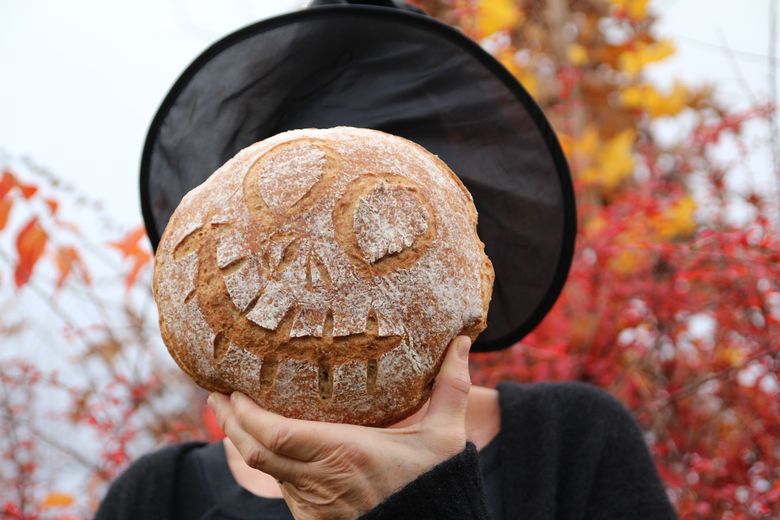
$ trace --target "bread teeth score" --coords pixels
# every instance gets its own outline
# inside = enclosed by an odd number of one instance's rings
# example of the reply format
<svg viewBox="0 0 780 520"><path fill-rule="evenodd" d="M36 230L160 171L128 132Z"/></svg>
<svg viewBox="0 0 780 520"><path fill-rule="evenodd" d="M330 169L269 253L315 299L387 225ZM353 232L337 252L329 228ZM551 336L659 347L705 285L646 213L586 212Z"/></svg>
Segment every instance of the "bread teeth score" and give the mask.
<svg viewBox="0 0 780 520"><path fill-rule="evenodd" d="M242 391L265 408L288 417L378 426L390 425L416 412L428 398L449 341L459 333L475 338L485 327L494 278L492 265L476 232L477 214L471 196L455 174L437 157L409 140L374 130L338 126L330 129L302 129L281 133L243 149L185 197L172 216L157 248L153 286L163 340L179 366L204 388L223 392Z"/></svg>

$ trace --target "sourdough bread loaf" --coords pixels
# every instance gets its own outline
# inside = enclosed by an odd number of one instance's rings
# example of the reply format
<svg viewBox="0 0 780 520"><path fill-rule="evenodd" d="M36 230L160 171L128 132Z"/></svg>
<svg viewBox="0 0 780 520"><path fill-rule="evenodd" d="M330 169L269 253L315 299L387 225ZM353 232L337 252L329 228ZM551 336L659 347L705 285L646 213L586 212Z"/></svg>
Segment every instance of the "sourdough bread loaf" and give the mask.
<svg viewBox="0 0 780 520"><path fill-rule="evenodd" d="M377 426L392 424L415 412L427 400L450 339L461 333L474 338L484 329L495 275L476 231L477 214L471 196L457 177L440 159L411 141L375 130L339 127L286 131L245 148L184 197L168 223L157 249L153 287L163 339L176 363L203 388L224 392L241 391L271 411L290 417Z"/></svg>

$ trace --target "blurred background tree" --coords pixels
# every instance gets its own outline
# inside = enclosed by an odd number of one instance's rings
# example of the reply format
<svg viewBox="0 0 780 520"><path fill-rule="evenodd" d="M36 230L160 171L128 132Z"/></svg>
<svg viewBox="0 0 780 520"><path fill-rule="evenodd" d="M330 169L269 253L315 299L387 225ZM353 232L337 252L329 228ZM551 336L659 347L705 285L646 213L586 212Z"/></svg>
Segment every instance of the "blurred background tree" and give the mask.
<svg viewBox="0 0 780 520"><path fill-rule="evenodd" d="M561 139L576 180L579 228L574 265L561 298L540 327L509 351L473 356L474 382L490 386L500 381L580 380L605 387L631 409L642 426L664 482L682 518L780 518L780 216L780 165L775 105L758 101L739 110L719 100L713 87L695 87L679 82L663 88L648 75L646 67L674 55L674 42L657 38L647 0L420 0L414 3L478 41L511 71L544 109ZM89 517L109 481L133 458L164 442L220 436L211 416L203 413L204 395L173 365L160 341L150 289L151 254L141 227L125 232L84 233L75 222L111 219L106 210L47 171L27 161L5 158L0 179L0 308L10 308L23 290L41 297L41 313L23 322L7 322L0 312L0 334L7 346L24 330L48 328L51 358L17 351L0 367L0 510L6 518L72 519ZM752 175L745 165L758 146L772 148L772 186L732 182L735 177ZM750 138L748 127L761 129L761 139ZM723 147L734 151L724 159Z"/></svg>

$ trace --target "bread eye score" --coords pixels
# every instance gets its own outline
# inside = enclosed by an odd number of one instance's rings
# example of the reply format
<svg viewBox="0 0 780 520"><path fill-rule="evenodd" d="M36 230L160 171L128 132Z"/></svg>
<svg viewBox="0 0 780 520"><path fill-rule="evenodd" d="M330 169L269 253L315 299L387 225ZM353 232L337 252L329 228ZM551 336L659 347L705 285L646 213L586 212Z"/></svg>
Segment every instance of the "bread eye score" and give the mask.
<svg viewBox="0 0 780 520"><path fill-rule="evenodd" d="M448 343L459 333L475 338L485 327L495 273L476 232L477 214L471 196L456 175L437 157L411 141L376 130L338 127L285 131L244 149L183 198L167 225L157 250L153 285L163 339L177 364L203 388L224 392L241 391L267 409L289 417L377 426L390 425L416 412L428 398Z"/></svg>

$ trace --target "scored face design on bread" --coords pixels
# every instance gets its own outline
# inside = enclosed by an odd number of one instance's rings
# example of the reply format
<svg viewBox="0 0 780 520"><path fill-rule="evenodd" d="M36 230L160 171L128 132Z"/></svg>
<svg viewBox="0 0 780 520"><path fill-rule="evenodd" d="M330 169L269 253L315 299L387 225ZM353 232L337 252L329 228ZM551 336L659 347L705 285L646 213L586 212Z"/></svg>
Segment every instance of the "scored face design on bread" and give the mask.
<svg viewBox="0 0 780 520"><path fill-rule="evenodd" d="M376 131L341 127L336 129L289 131L246 148L182 201L165 231L156 255L155 290L163 336L172 356L200 385L213 390L245 392L268 409L293 417L384 426L408 415L424 403L448 341L460 331L475 337L484 327L494 273L475 231L476 214L467 191L441 161L410 141Z"/></svg>

